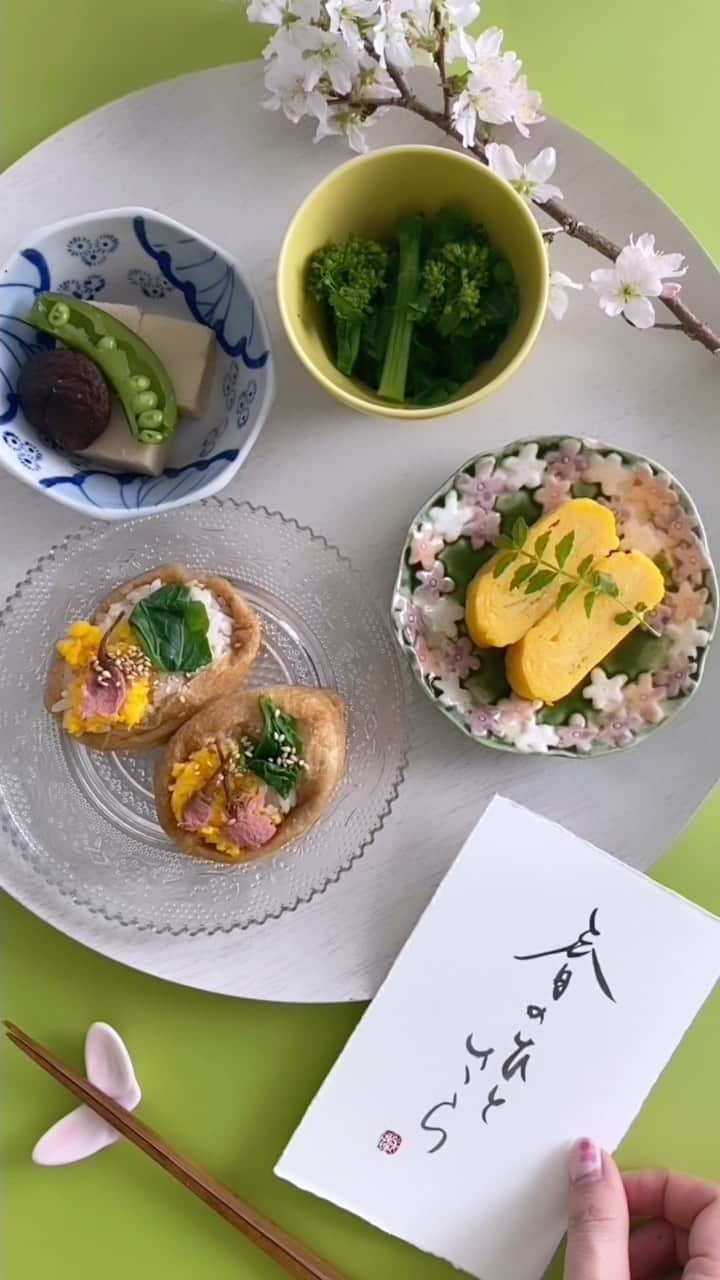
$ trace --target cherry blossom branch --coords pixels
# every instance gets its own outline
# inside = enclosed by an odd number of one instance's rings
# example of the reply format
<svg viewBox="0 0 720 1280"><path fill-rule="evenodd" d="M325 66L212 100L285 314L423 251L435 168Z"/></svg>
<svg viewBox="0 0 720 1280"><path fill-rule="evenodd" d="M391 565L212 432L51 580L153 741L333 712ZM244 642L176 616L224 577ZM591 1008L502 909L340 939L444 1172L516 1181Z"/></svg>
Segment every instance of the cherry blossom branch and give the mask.
<svg viewBox="0 0 720 1280"><path fill-rule="evenodd" d="M359 109L374 110L380 107L392 106L408 110L436 126L455 141L459 135L450 113L450 92L444 65L444 43L436 54L436 64L441 77L444 102L443 110L433 110L413 94L407 81L400 70L387 61L385 67L398 92L398 97L377 102L347 97L342 100ZM533 202L558 224L558 229L596 251L611 262L615 262L622 248L602 233L581 220L571 212L556 197L543 202ZM677 325L655 325L659 328L680 328L690 339L698 342L713 354L720 357L720 336L676 296L657 299L677 320ZM488 159L485 145L477 140L466 149L481 162L487 165ZM370 40L364 42L368 54L379 64L380 59Z"/></svg>
<svg viewBox="0 0 720 1280"><path fill-rule="evenodd" d="M446 69L445 46L445 30L440 11L436 3L433 9L433 17L437 40L435 55L435 60L441 85L443 97L443 111L446 119L450 119L451 94Z"/></svg>

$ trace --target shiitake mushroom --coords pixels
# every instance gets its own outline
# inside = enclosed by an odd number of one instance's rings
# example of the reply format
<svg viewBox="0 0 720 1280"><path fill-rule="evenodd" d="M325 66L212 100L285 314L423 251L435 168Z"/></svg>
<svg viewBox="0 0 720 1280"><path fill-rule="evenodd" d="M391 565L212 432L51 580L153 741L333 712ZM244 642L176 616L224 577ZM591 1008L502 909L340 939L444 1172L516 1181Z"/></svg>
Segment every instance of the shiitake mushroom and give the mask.
<svg viewBox="0 0 720 1280"><path fill-rule="evenodd" d="M108 424L111 412L111 391L99 368L85 355L64 348L35 353L22 367L18 382L17 393L23 412L29 423L42 432L59 448L70 453L86 449L103 433Z"/></svg>

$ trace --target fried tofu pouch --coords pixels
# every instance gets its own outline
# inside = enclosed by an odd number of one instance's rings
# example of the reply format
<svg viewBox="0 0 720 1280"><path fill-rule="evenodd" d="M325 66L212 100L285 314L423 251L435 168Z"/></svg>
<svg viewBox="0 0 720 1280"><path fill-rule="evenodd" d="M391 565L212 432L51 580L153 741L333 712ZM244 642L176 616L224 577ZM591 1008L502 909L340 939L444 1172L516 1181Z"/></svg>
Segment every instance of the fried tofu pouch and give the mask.
<svg viewBox="0 0 720 1280"><path fill-rule="evenodd" d="M520 697L552 704L567 696L605 657L640 624L636 619L621 628L615 618L624 611L617 599L606 595L597 598L590 617L586 615L584 593L580 590L560 609L549 612L516 643L508 649L506 660L507 675L512 688ZM647 556L637 551L619 551L594 565L595 571L611 576L618 585L620 597L635 607L641 605L651 612L663 599L665 588L661 572Z"/></svg>
<svg viewBox="0 0 720 1280"><path fill-rule="evenodd" d="M167 746L158 764L155 779L155 795L158 818L163 828L180 849L190 855L235 864L239 859L227 856L203 840L201 832L190 832L179 827L172 809L171 796L175 766L182 764L205 745L227 738L257 737L261 734L263 722L259 699L264 696L270 697L279 709L296 720L303 745L304 771L297 789L296 803L278 829L277 835L261 848L249 851L243 861L263 857L297 841L323 816L344 774L346 754L346 709L342 698L334 692L301 687L281 686L265 689L235 690L201 710L178 730Z"/></svg>
<svg viewBox="0 0 720 1280"><path fill-rule="evenodd" d="M112 725L104 732L90 732L73 735L84 746L98 751L133 752L151 748L166 742L183 723L207 703L229 692L245 680L260 651L262 636L260 620L244 597L225 578L189 570L175 563L154 568L124 583L99 603L93 617L102 616L111 605L122 600L132 591L160 579L162 585L197 583L214 594L232 620L232 646L228 654L218 662L197 672L187 682L182 691L167 697L136 726ZM69 684L77 674L57 652L50 663L44 698L45 706L62 726L63 714L52 710Z"/></svg>
<svg viewBox="0 0 720 1280"><path fill-rule="evenodd" d="M513 569L496 578L493 570L503 553L502 549L475 577L468 590L466 604L466 624L473 642L479 647L505 647L518 641L545 614L554 606L562 583L557 582L529 596L522 590L511 590L513 571L523 563L519 560ZM527 546L532 548L542 535L549 534L548 555L561 539L572 531L575 535L574 546L566 567L572 574L589 554L597 561L615 550L619 544L614 514L610 510L591 499L572 499L536 522L530 529Z"/></svg>

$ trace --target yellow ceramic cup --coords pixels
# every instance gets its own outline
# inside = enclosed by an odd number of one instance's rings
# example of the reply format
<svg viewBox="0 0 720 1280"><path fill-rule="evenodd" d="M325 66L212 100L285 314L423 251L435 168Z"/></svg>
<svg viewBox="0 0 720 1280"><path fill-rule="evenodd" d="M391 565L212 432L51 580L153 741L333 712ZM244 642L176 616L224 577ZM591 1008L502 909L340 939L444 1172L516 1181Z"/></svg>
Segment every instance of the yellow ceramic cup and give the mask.
<svg viewBox="0 0 720 1280"><path fill-rule="evenodd" d="M279 307L288 338L301 361L326 390L350 407L367 414L402 419L434 418L469 407L505 383L528 355L537 337L546 309L548 286L547 255L537 223L526 204L511 187L475 159L455 151L433 146L403 146L374 152L352 160L332 172L303 202L289 225L279 257L277 283ZM332 241L343 241L351 235L387 239L400 217L413 212L432 214L447 206L458 206L485 225L492 243L508 257L514 269L521 294L518 320L492 360L483 365L459 397L446 404L424 407L392 404L335 369L323 308L308 295L306 284L309 261L314 251Z"/></svg>

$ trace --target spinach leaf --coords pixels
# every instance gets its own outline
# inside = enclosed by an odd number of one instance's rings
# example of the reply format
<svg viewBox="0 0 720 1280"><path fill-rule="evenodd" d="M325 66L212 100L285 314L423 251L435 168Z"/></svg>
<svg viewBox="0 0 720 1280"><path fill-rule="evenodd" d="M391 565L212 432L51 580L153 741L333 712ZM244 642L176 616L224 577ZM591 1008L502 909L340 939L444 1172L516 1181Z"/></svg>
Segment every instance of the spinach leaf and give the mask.
<svg viewBox="0 0 720 1280"><path fill-rule="evenodd" d="M142 600L134 607L129 619L143 650L156 669L169 672L192 673L210 664L212 653L207 636L209 620L205 606L192 598L189 588L185 585L168 584Z"/></svg>
<svg viewBox="0 0 720 1280"><path fill-rule="evenodd" d="M298 729L297 721L280 710L271 698L265 696L259 700L263 718L263 733L260 741L246 751L247 768L285 799L297 786L302 775L303 745Z"/></svg>

